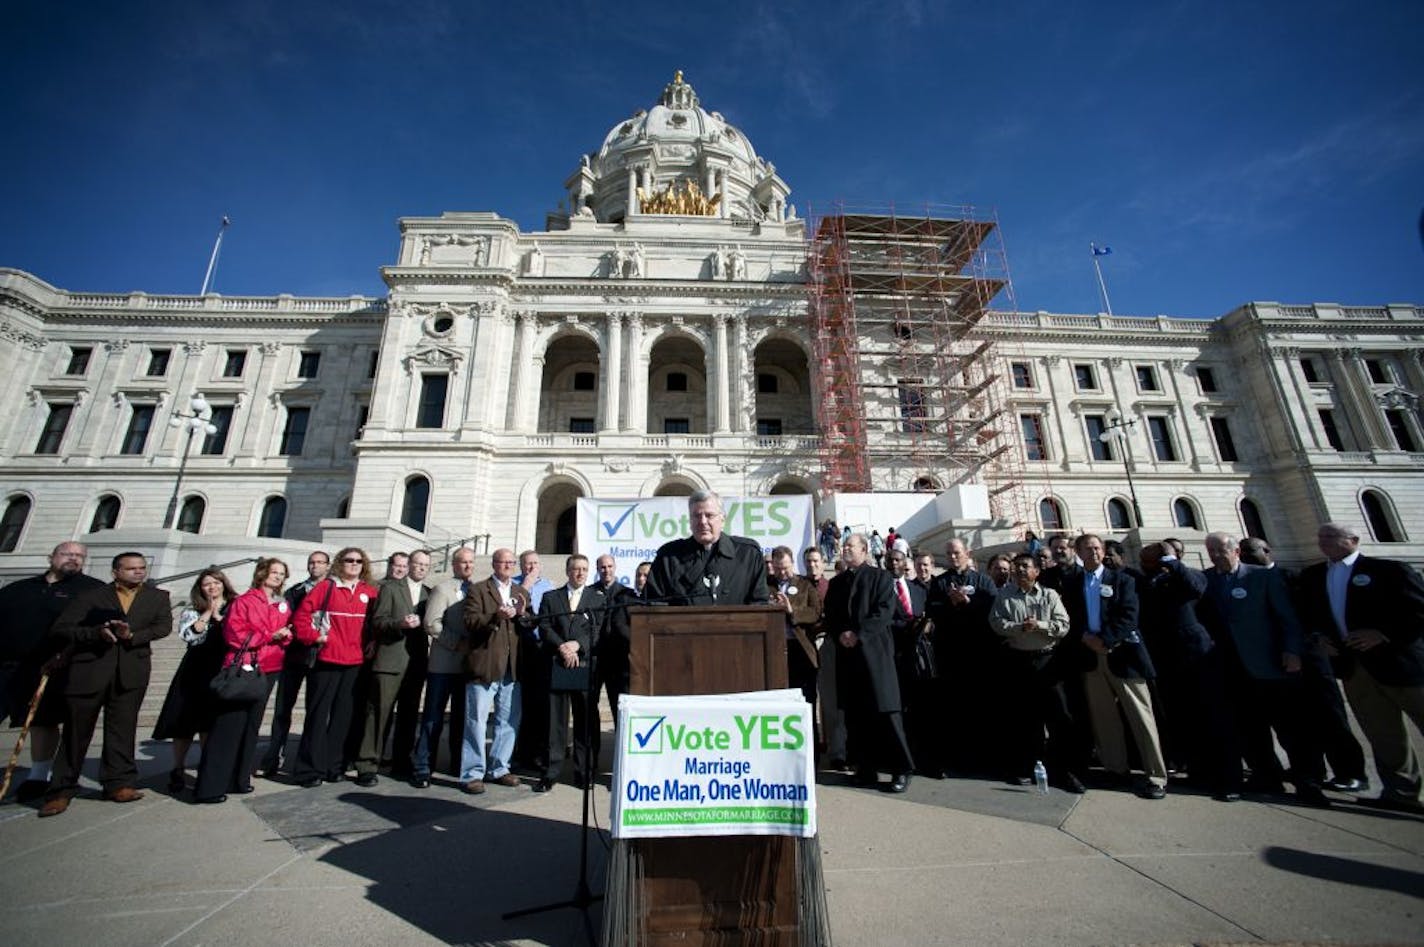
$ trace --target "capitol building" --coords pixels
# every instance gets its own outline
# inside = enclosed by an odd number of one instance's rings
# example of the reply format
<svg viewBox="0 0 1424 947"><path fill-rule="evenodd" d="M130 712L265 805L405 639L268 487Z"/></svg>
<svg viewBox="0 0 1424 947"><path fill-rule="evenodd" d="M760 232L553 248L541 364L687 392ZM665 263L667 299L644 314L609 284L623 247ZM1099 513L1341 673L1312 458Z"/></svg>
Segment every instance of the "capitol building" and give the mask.
<svg viewBox="0 0 1424 947"><path fill-rule="evenodd" d="M529 233L492 211L400 219L400 255L382 270L385 297L181 296L60 290L38 275L0 267L0 365L9 407L0 418L0 581L38 571L55 543L79 538L99 557L127 547L153 554L158 575L275 552L298 568L310 548L361 545L376 558L399 548L501 545L553 554L574 550L576 500L686 494L703 487L738 496L810 494L818 516L869 528L899 526L936 553L951 534L984 548L1059 529L1100 531L1131 540L1176 535L1192 543L1211 530L1267 536L1284 562L1314 559L1314 527L1326 519L1358 524L1367 553L1424 562L1424 307L1250 302L1214 320L1016 311L995 220L967 208L795 208L789 182L678 74L653 103L615 122L596 149L575 160L544 230Z"/></svg>

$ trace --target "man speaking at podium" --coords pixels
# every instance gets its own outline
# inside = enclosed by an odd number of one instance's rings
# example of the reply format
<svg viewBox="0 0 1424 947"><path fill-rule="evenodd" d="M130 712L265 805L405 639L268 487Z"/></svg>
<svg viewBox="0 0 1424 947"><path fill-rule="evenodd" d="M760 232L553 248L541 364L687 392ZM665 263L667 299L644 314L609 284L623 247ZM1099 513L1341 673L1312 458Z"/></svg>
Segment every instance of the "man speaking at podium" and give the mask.
<svg viewBox="0 0 1424 947"><path fill-rule="evenodd" d="M648 579L646 602L676 605L764 605L769 603L765 561L761 546L752 540L723 533L725 518L720 496L713 491L700 491L690 495L688 503L692 536L667 543L658 550Z"/></svg>

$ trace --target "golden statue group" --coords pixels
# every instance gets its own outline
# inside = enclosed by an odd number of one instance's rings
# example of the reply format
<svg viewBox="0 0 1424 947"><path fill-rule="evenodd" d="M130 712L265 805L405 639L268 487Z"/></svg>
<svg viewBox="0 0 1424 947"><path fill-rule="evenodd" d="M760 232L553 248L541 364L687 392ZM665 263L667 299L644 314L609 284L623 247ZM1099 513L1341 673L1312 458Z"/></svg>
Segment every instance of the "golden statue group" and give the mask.
<svg viewBox="0 0 1424 947"><path fill-rule="evenodd" d="M641 187L636 189L641 213L704 216L713 216L722 198L721 193L710 197L703 195L696 181L687 181L684 190L679 191L678 182L674 181L665 189L651 193Z"/></svg>

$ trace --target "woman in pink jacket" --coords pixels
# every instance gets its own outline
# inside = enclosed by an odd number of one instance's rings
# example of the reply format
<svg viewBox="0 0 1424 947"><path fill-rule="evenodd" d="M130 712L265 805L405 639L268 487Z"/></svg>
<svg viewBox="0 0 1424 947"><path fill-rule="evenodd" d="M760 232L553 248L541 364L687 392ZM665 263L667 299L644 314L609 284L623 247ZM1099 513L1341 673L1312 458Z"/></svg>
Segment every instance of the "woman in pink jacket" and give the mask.
<svg viewBox="0 0 1424 947"><path fill-rule="evenodd" d="M373 607L378 591L371 581L370 560L361 548L347 547L334 556L328 577L312 588L298 608L293 629L300 643L317 646L317 660L308 675L303 732L293 777L300 786L313 789L324 781L339 782L344 776L344 746L354 710L354 686L363 661L363 633L368 609Z"/></svg>
<svg viewBox="0 0 1424 947"><path fill-rule="evenodd" d="M256 748L259 729L273 682L282 665L284 650L292 638L292 613L281 593L289 572L284 562L275 558L262 558L256 565L251 588L230 605L222 630L227 648L224 662L255 663L263 670L267 690L259 701L244 702L214 700L217 713L203 748L194 795L198 803L224 803L228 793L251 793L251 777L257 761Z"/></svg>

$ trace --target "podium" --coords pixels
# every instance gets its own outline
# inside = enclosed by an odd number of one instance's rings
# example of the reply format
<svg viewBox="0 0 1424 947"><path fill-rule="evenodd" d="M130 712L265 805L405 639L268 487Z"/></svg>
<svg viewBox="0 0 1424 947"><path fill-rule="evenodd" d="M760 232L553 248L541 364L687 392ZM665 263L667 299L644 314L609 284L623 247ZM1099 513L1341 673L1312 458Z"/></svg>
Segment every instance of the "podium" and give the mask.
<svg viewBox="0 0 1424 947"><path fill-rule="evenodd" d="M830 944L817 840L784 836L725 836L617 839L609 866L604 904L604 946L645 945L812 947ZM780 689L787 687L785 612L770 606L682 607L630 607L630 694L661 696L701 695Z"/></svg>

